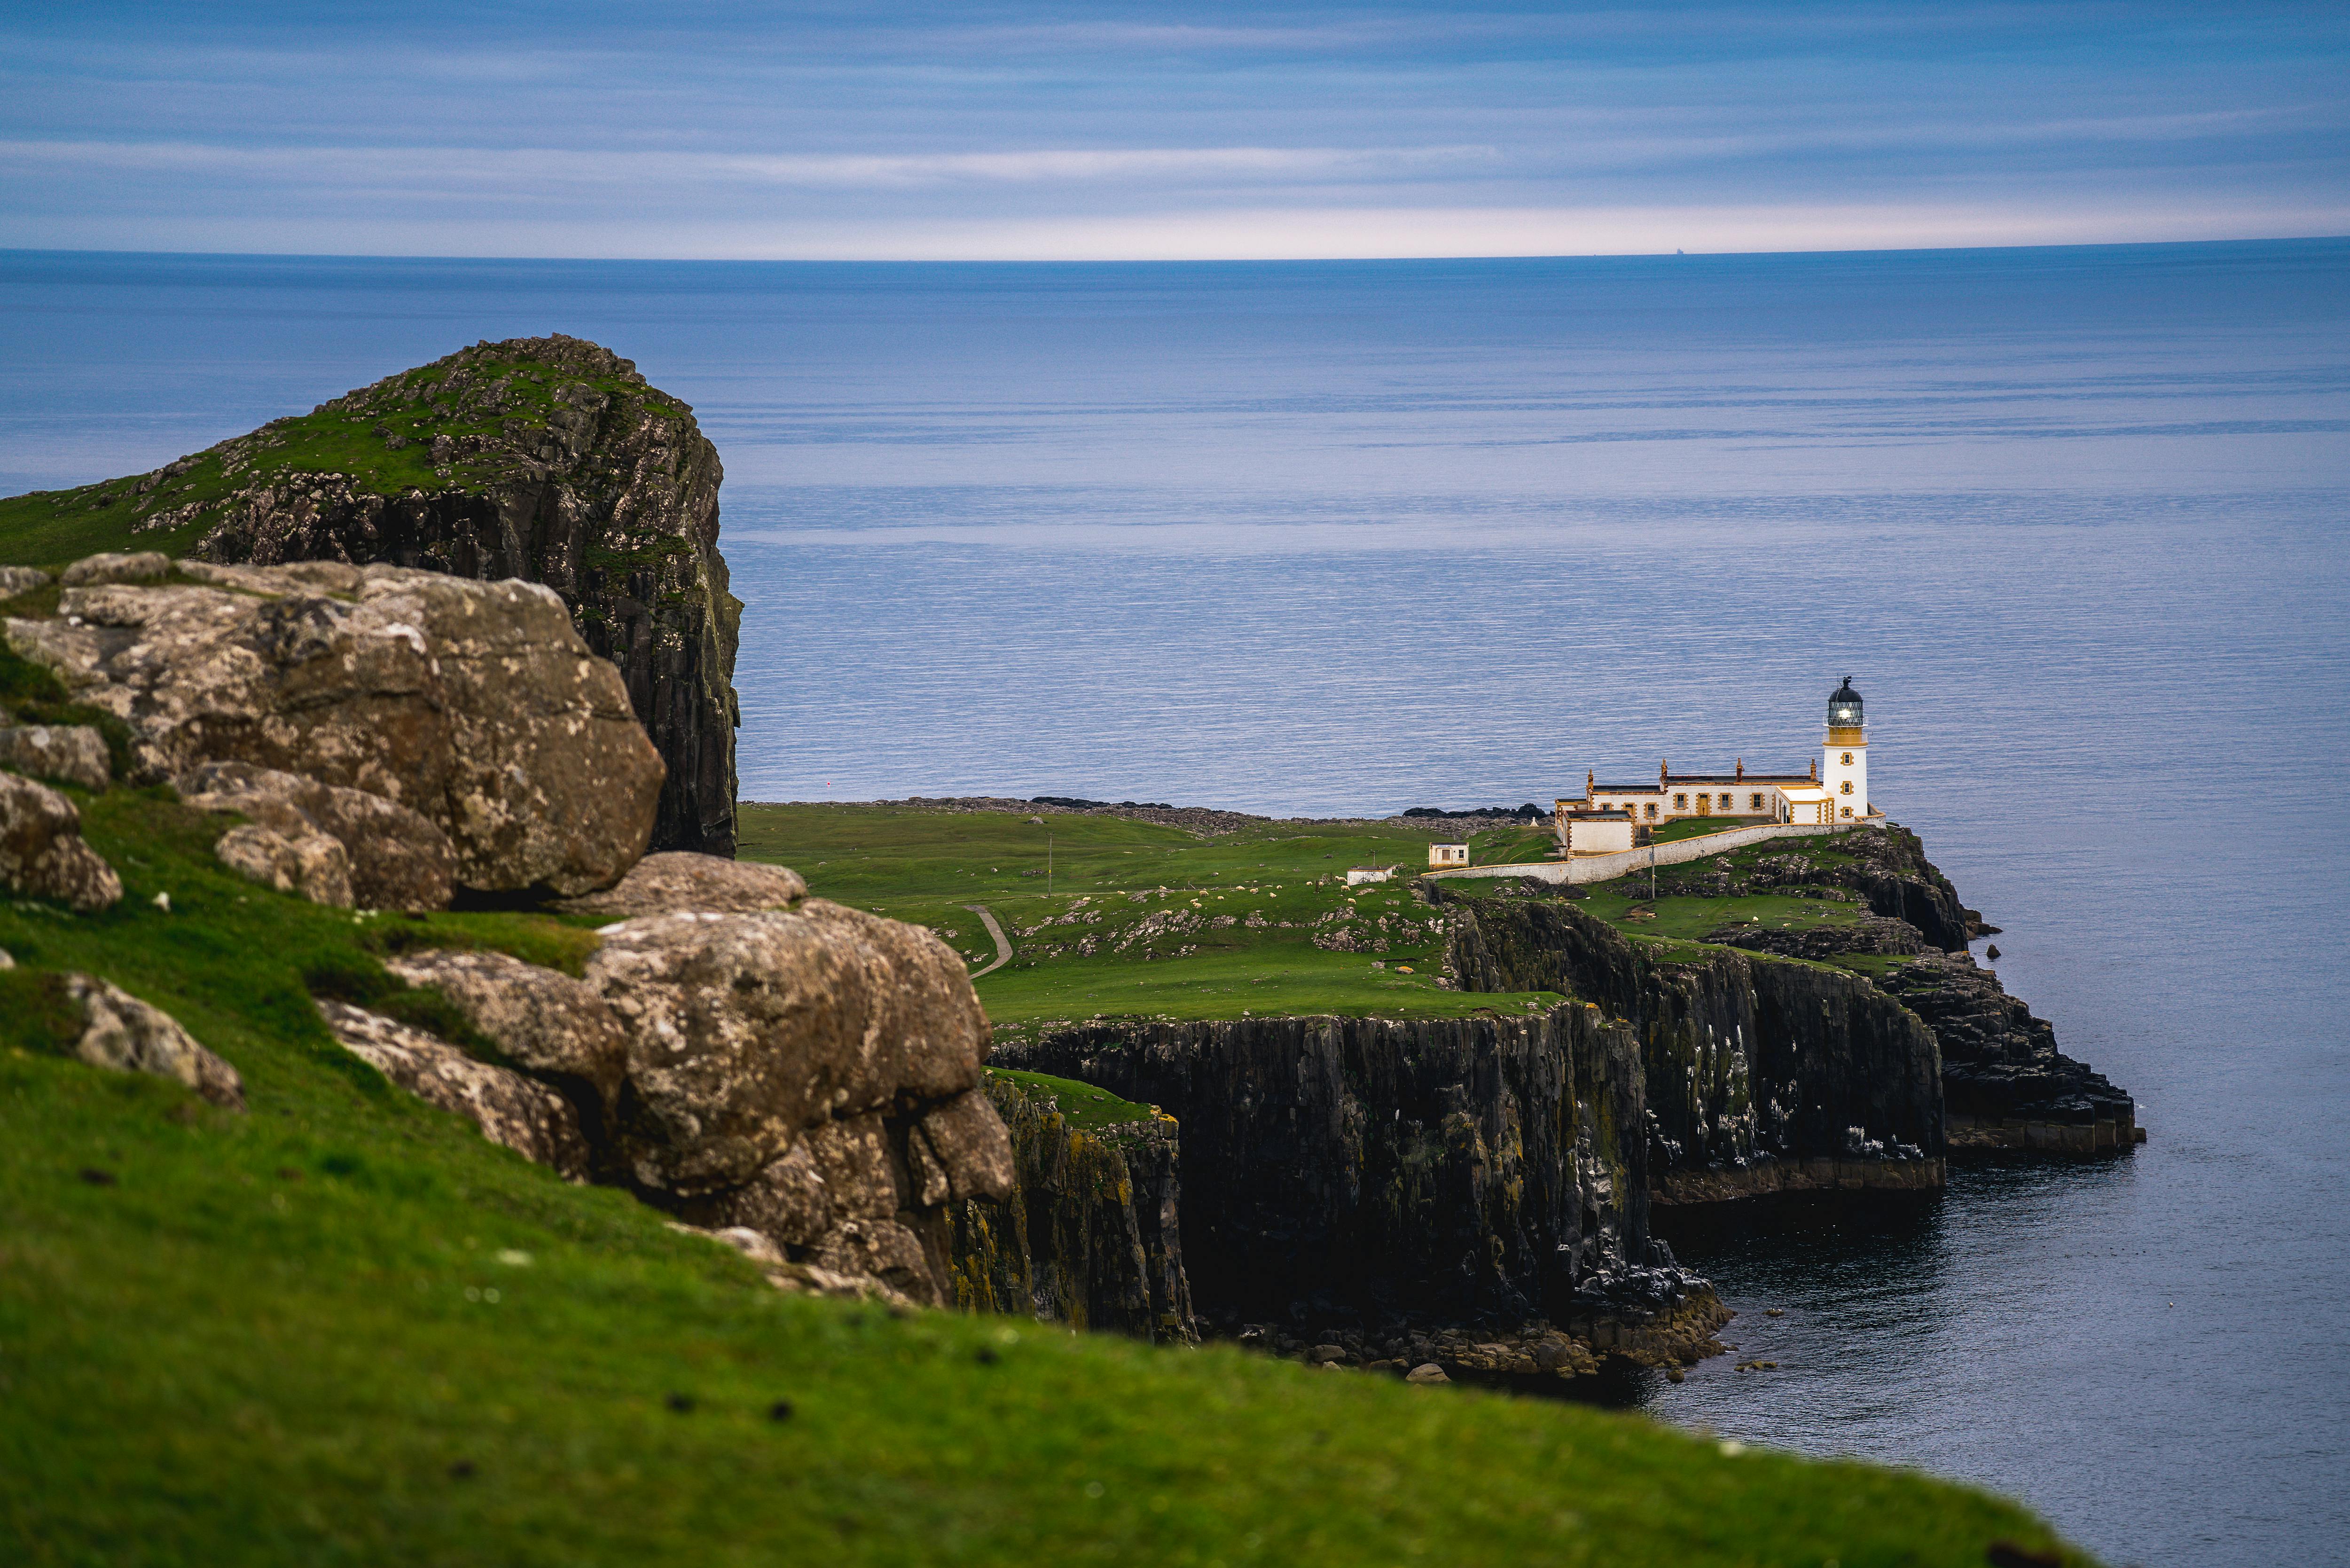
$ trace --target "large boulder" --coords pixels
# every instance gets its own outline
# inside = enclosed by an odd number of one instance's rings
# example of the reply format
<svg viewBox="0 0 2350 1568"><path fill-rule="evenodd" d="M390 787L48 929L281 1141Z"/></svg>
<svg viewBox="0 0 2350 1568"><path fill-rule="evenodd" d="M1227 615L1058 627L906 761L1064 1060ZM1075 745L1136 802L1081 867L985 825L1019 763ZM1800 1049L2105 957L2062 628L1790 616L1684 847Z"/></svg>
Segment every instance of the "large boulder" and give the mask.
<svg viewBox="0 0 2350 1568"><path fill-rule="evenodd" d="M53 789L11 774L0 773L0 885L19 892L60 900L86 912L109 908L122 898L122 886L115 871L81 839L78 813L73 803Z"/></svg>
<svg viewBox="0 0 2350 1568"><path fill-rule="evenodd" d="M632 918L682 911L747 913L788 908L806 896L806 886L798 874L787 867L688 852L650 853L610 888L562 901L557 907L566 912Z"/></svg>
<svg viewBox="0 0 2350 1568"><path fill-rule="evenodd" d="M988 1025L961 961L927 930L805 898L791 910L665 913L608 926L579 980L493 951L416 950L386 961L395 978L439 992L501 1056L503 1067L477 1062L452 1045L347 1005L320 1003L338 1037L403 1085L474 1119L490 1137L572 1173L617 1183L701 1227L749 1233L802 1283L828 1278L899 1301L946 1302L953 1204L1014 1196L1016 1181L1010 1139L992 1101L977 1090ZM729 873L717 880L751 898L800 891L797 878L777 867L753 881ZM694 867L671 867L634 890L671 884L672 870L698 887Z"/></svg>
<svg viewBox="0 0 2350 1568"><path fill-rule="evenodd" d="M104 791L110 782L110 760L104 739L97 730L86 725L0 725L0 769L74 784L94 791Z"/></svg>
<svg viewBox="0 0 2350 1568"><path fill-rule="evenodd" d="M618 1134L639 1181L682 1194L743 1184L789 1147L799 1129L902 1104L951 1099L978 1084L989 1028L959 957L930 931L811 898L795 911L730 915L680 912L609 926L585 975L619 1016L629 1035L629 1114Z"/></svg>
<svg viewBox="0 0 2350 1568"><path fill-rule="evenodd" d="M338 1041L396 1084L429 1102L471 1119L486 1137L577 1180L586 1179L591 1158L575 1110L560 1093L521 1074L476 1060L435 1035L343 1002L321 1000L317 1005Z"/></svg>
<svg viewBox="0 0 2350 1568"><path fill-rule="evenodd" d="M143 776L174 779L207 761L240 761L378 795L418 812L449 837L458 886L491 893L536 889L571 896L611 885L641 856L650 835L663 766L633 715L616 670L587 649L552 591L519 581L480 583L387 566L210 567L191 564L201 583L151 587L113 584L65 588L54 618L8 618L4 631L12 649L51 669L78 700L111 711L130 725Z"/></svg>
<svg viewBox="0 0 2350 1568"><path fill-rule="evenodd" d="M215 856L224 867L249 880L328 906L346 909L354 907L350 859L342 841L315 831L281 832L277 829L247 824L230 828L215 844Z"/></svg>
<svg viewBox="0 0 2350 1568"><path fill-rule="evenodd" d="M519 1067L551 1079L581 1081L594 1091L599 1106L608 1112L618 1100L628 1055L627 1040L614 1013L593 989L573 977L494 951L428 950L389 959L385 968L410 985L436 989L460 1010L472 1026Z"/></svg>
<svg viewBox="0 0 2350 1568"><path fill-rule="evenodd" d="M184 803L203 810L238 813L251 821L224 837L217 851L221 858L245 874L328 904L407 910L440 910L451 903L456 853L447 835L423 815L380 795L243 762L213 762L202 764L173 781ZM303 875L305 867L339 861L343 873L338 897L331 880ZM262 875L245 863L257 854L271 869Z"/></svg>
<svg viewBox="0 0 2350 1568"><path fill-rule="evenodd" d="M79 972L63 976L65 990L80 1010L84 1028L72 1047L74 1056L91 1064L118 1071L144 1073L172 1078L215 1104L239 1111L244 1108L242 1079L232 1066L198 1043L169 1014L101 979Z"/></svg>
<svg viewBox="0 0 2350 1568"><path fill-rule="evenodd" d="M169 557L159 552L105 552L76 561L65 569L59 580L67 587L115 583L142 583L161 581L171 576L172 565Z"/></svg>

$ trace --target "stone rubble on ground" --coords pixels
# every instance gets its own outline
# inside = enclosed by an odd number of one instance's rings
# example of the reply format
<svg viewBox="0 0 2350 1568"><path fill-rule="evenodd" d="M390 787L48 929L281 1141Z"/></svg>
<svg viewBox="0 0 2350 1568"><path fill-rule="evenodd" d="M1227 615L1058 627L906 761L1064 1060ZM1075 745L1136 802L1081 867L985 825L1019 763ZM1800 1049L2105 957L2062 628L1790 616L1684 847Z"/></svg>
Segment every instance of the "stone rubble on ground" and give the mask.
<svg viewBox="0 0 2350 1568"><path fill-rule="evenodd" d="M80 837L79 814L70 800L51 788L11 774L0 773L0 884L18 892L60 900L86 912L105 909L120 900L123 889L117 873Z"/></svg>
<svg viewBox="0 0 2350 1568"><path fill-rule="evenodd" d="M32 777L74 784L94 792L103 792L110 784L111 765L104 737L94 728L84 725L0 724L0 769Z"/></svg>
<svg viewBox="0 0 2350 1568"><path fill-rule="evenodd" d="M119 1071L144 1073L174 1079L214 1104L238 1111L244 1108L242 1081L233 1067L194 1040L175 1019L100 978L77 972L64 975L65 988L81 1011L84 1025L72 1054L86 1064Z"/></svg>
<svg viewBox="0 0 2350 1568"><path fill-rule="evenodd" d="M37 567L16 566L0 566L0 599L12 598L47 586L53 581L50 574Z"/></svg>

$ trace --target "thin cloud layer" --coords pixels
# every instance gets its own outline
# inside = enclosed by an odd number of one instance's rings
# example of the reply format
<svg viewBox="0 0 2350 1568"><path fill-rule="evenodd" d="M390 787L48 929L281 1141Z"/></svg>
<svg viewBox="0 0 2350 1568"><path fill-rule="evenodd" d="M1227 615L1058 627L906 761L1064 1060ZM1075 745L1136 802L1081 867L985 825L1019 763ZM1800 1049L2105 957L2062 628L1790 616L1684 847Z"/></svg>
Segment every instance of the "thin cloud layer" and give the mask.
<svg viewBox="0 0 2350 1568"><path fill-rule="evenodd" d="M376 254L1043 258L1486 254L2256 237L2350 230L2350 21L2335 8L2052 5L2030 7L1733 5L1676 10L1025 6L956 15L934 7L447 6L85 6L0 25L0 245Z"/></svg>

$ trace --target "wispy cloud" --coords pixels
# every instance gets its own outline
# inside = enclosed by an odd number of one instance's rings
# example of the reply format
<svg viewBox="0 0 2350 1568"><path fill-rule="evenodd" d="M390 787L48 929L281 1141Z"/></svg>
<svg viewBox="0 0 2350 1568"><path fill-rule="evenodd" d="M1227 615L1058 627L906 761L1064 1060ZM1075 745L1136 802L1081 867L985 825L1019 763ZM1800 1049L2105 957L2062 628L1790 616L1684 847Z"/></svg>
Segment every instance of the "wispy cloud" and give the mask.
<svg viewBox="0 0 2350 1568"><path fill-rule="evenodd" d="M429 0L356 11L269 0L225 10L90 3L0 23L0 244L605 254L1519 254L1530 246L1598 249L2185 237L2334 229L2350 178L2350 14L2317 5L1761 4L1691 8L1122 5L1075 0L985 8L639 6L580 0L552 13Z"/></svg>
<svg viewBox="0 0 2350 1568"><path fill-rule="evenodd" d="M1079 182L1136 179L1219 182L1379 179L1497 162L1499 152L1490 147L1080 149L901 155L854 154L785 155L484 147L238 147L186 142L33 141L0 141L0 169L27 172L68 170L216 174L304 183L438 183L504 187L525 182L602 186L668 180L789 187L913 187L963 182Z"/></svg>

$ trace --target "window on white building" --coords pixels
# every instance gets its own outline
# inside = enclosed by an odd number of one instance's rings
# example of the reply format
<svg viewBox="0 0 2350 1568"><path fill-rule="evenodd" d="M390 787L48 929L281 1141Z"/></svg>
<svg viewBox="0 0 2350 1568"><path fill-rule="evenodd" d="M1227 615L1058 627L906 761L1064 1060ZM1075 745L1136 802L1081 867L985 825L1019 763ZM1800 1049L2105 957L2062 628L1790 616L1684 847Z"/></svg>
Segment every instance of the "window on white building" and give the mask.
<svg viewBox="0 0 2350 1568"><path fill-rule="evenodd" d="M1853 786L1852 782L1847 780L1843 782L1840 785L1840 793L1847 795L1853 793Z"/></svg>
<svg viewBox="0 0 2350 1568"><path fill-rule="evenodd" d="M1686 809L1689 799L1685 794L1675 794L1673 801L1674 808L1678 810Z"/></svg>
<svg viewBox="0 0 2350 1568"><path fill-rule="evenodd" d="M1750 809L1758 812L1764 808L1764 795L1760 793L1753 793L1750 798Z"/></svg>
<svg viewBox="0 0 2350 1568"><path fill-rule="evenodd" d="M1659 806L1654 803L1648 803L1646 809L1647 819L1653 821L1659 816Z"/></svg>

